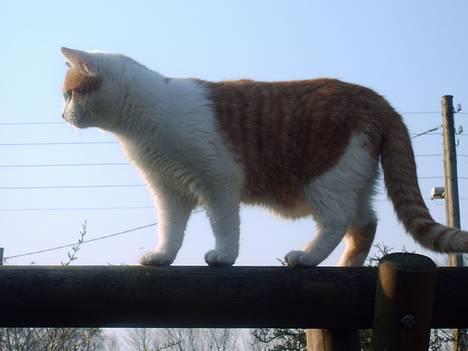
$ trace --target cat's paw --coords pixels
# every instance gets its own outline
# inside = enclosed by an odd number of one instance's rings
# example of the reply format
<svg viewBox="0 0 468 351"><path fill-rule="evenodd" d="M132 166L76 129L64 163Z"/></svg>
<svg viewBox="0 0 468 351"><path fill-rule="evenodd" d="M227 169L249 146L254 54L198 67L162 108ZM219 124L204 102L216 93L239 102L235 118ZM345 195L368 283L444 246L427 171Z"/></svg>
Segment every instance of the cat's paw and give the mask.
<svg viewBox="0 0 468 351"><path fill-rule="evenodd" d="M236 256L232 255L227 252L219 250L209 250L205 255L205 260L209 266L218 267L232 266L235 262Z"/></svg>
<svg viewBox="0 0 468 351"><path fill-rule="evenodd" d="M176 258L163 252L159 252L153 251L154 252L149 252L140 258L140 263L141 265L150 266L169 266L174 260Z"/></svg>
<svg viewBox="0 0 468 351"><path fill-rule="evenodd" d="M285 256L285 260L288 266L293 267L309 267L316 266L318 263L311 254L303 251L291 251Z"/></svg>

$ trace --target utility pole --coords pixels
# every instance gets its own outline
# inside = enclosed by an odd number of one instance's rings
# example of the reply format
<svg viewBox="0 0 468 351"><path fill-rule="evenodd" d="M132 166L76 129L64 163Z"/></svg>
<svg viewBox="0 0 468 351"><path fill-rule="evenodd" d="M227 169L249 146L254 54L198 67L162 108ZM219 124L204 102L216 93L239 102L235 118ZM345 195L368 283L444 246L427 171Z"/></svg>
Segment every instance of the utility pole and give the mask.
<svg viewBox="0 0 468 351"><path fill-rule="evenodd" d="M446 218L448 226L453 227L460 228L460 217L457 168L457 162L455 136L453 96L449 95L442 96L443 135L444 145L444 162L445 184ZM449 265L454 266L463 266L463 255L449 255Z"/></svg>
<svg viewBox="0 0 468 351"><path fill-rule="evenodd" d="M443 95L442 100L443 137L444 143L444 163L445 185L445 193L446 215L447 225L451 227L455 227L460 229L460 215L459 202L458 185L457 164L454 119L453 96L449 95ZM450 254L448 260L449 266L463 266L463 255L459 254ZM463 335L461 329L454 329L453 334L454 340L452 346L452 351L457 351L460 338Z"/></svg>

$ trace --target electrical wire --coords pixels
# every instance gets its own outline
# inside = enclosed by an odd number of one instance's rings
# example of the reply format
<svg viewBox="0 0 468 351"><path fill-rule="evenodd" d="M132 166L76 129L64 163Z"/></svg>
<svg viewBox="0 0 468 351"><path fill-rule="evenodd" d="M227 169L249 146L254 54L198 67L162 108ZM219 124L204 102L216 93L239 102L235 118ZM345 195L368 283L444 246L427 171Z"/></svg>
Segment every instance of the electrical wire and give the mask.
<svg viewBox="0 0 468 351"><path fill-rule="evenodd" d="M0 126L17 126L36 125L65 125L68 124L64 122L52 121L36 121L38 122L31 121L28 121L24 122L0 122Z"/></svg>
<svg viewBox="0 0 468 351"><path fill-rule="evenodd" d="M391 202L391 199L387 198L382 198L380 199L375 199L372 201L379 202ZM425 201L444 200L442 199L438 199L424 198ZM459 201L468 201L468 198L464 197L460 198L459 197Z"/></svg>
<svg viewBox="0 0 468 351"><path fill-rule="evenodd" d="M21 122L0 122L0 126L18 126L39 125L67 125L69 124L63 121L23 121ZM408 111L406 112L402 112L399 114L404 115L414 115L435 114L440 114L443 112L439 111ZM468 112L464 112L458 111L460 112L453 112L456 114L467 115L468 113Z"/></svg>
<svg viewBox="0 0 468 351"><path fill-rule="evenodd" d="M415 139L415 138L429 134L438 130L442 127L441 126L438 126L434 127L423 132L416 134L411 137L411 139Z"/></svg>
<svg viewBox="0 0 468 351"><path fill-rule="evenodd" d="M444 179L444 176L421 176L423 177L418 177L418 179ZM468 177L458 177L459 180L468 180Z"/></svg>
<svg viewBox="0 0 468 351"><path fill-rule="evenodd" d="M0 168L31 168L52 167L86 167L91 166L89 167L98 166L128 166L131 164L127 162L121 162L107 163L104 162L100 163L74 163L66 164L68 163L40 164L7 164L1 165L0 163ZM442 154L415 154L416 157L442 157ZM457 157L468 157L468 154L458 154Z"/></svg>
<svg viewBox="0 0 468 351"><path fill-rule="evenodd" d="M403 112L400 114L405 115L412 115L429 114L441 114L441 111L412 111L408 112Z"/></svg>
<svg viewBox="0 0 468 351"><path fill-rule="evenodd" d="M53 251L59 250L65 248L71 247L80 244L80 245L110 238L144 229L155 226L158 223L156 222L149 224L132 228L122 231L115 233L99 236L92 239L84 240L79 243L77 242L69 244L62 245L45 249L27 252L6 257L3 258L3 263L7 260L22 257L43 253ZM199 209L192 212L192 214L196 214L200 213L204 211L203 209Z"/></svg>
<svg viewBox="0 0 468 351"><path fill-rule="evenodd" d="M440 157L444 155L441 154L415 154L415 157Z"/></svg>
<svg viewBox="0 0 468 351"><path fill-rule="evenodd" d="M118 142L112 141L96 141L94 142L42 142L20 143L2 143L1 142L0 147L23 146L45 146L66 145L101 145L118 144Z"/></svg>
<svg viewBox="0 0 468 351"><path fill-rule="evenodd" d="M103 185L69 185L47 186L4 186L0 187L0 190L27 190L48 189L74 189L97 188L126 188L145 187L145 184L105 184Z"/></svg>
<svg viewBox="0 0 468 351"><path fill-rule="evenodd" d="M444 155L442 154L415 154L415 157L441 157ZM468 154L458 154L455 156L460 157L464 157L462 158L468 157Z"/></svg>
<svg viewBox="0 0 468 351"><path fill-rule="evenodd" d="M91 211L114 210L135 210L150 209L154 209L154 206L112 206L110 207L63 207L41 208L0 208L0 212L41 212L62 211Z"/></svg>
<svg viewBox="0 0 468 351"><path fill-rule="evenodd" d="M66 164L68 163L40 164L7 164L1 165L0 163L0 168L30 168L53 167L83 167L106 166L128 166L131 164L127 162L121 162L107 163L104 162L100 163L74 163ZM415 154L416 157L442 157L442 154ZM458 154L457 157L468 157L468 154Z"/></svg>
<svg viewBox="0 0 468 351"><path fill-rule="evenodd" d="M130 163L125 163L119 162L121 163L81 163L59 164L16 164L4 165L0 165L0 168L30 168L51 167L82 167L87 166L85 167L92 166L128 166L129 164Z"/></svg>
<svg viewBox="0 0 468 351"><path fill-rule="evenodd" d="M133 228L119 232L102 236L87 240L83 240L80 244L86 244L88 243L106 239L117 236L140 230L154 226L158 223L156 222L145 225ZM76 241L75 243L58 246L46 249L33 251L20 254L14 255L8 257L4 257L4 261L11 259L16 258L33 255L43 253L57 250L74 246L79 244Z"/></svg>
<svg viewBox="0 0 468 351"><path fill-rule="evenodd" d="M434 135L441 136L442 134L443 133L434 132L431 132L427 133L422 134L425 136L430 135ZM410 135L412 140L413 138L414 137L418 137L423 135L419 135L416 133L412 133Z"/></svg>
<svg viewBox="0 0 468 351"><path fill-rule="evenodd" d="M145 184L105 184L103 185L72 185L50 186L12 186L0 187L0 190L29 190L50 189L83 189L90 188L88 189L97 188L130 188L145 187ZM418 177L418 179L443 179L443 176L421 176L423 177ZM458 177L459 180L467 180L468 177Z"/></svg>
<svg viewBox="0 0 468 351"><path fill-rule="evenodd" d="M413 115L430 114L437 114L441 115L442 113L442 111L412 111L408 112L403 112L400 114L405 115ZM454 115L459 115L457 114L464 115L468 115L468 112L464 112L458 111L459 112L454 111Z"/></svg>

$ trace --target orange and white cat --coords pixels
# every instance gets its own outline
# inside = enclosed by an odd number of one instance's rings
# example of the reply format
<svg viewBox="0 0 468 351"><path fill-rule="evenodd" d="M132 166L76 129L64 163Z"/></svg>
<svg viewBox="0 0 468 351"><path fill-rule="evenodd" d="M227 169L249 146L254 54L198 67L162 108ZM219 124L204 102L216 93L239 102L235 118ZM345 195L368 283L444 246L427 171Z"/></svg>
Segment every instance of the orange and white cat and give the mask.
<svg viewBox="0 0 468 351"><path fill-rule="evenodd" d="M205 254L205 261L212 266L228 266L235 262L239 249L239 207L242 202L264 206L286 218L313 216L318 225L318 233L302 250L292 251L285 256L289 266L315 266L327 257L344 237L347 245L338 265L349 266L363 264L373 241L377 220L371 204L371 200L381 161L386 186L398 217L411 235L424 247L441 252L468 252L468 232L446 227L434 221L424 203L418 186L414 156L408 132L400 117L384 98L367 88L331 79L323 79L266 83L246 80L214 83L195 79L168 78L122 55L82 51L61 48L69 67L63 87L65 102L63 118L78 128L96 127L109 131L116 136L129 158L139 169L154 194L159 226L159 241L156 249L143 257L140 262L145 265L168 265L173 262L182 244L187 221L193 209L199 205L206 209L216 241L215 248Z"/></svg>

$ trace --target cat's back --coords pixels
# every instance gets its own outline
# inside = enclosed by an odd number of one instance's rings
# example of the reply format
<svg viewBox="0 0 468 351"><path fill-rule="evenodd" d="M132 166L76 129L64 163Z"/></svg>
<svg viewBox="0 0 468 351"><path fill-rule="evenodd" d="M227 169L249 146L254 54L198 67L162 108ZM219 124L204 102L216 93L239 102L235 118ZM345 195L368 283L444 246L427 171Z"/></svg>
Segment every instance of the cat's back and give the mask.
<svg viewBox="0 0 468 351"><path fill-rule="evenodd" d="M215 83L206 83L218 127L226 142L247 173L247 187L253 193L250 197L257 197L264 193L280 193L286 190L283 184L289 184L288 193L296 191L313 178L332 168L336 164L350 142L352 135L359 133L367 135L371 152L377 159L379 154L382 134L388 119L394 115L393 109L381 96L368 88L334 79L323 78L311 80L275 82L259 82L250 80L226 81ZM292 194L284 194L283 199Z"/></svg>
<svg viewBox="0 0 468 351"><path fill-rule="evenodd" d="M354 131L381 127L394 111L384 98L368 88L334 79L322 78L309 80L270 82L261 82L250 80L226 81L215 83L206 83L219 126L233 145L253 143L262 149L263 144L276 140L281 142L292 141L300 144L294 146L301 146L307 136L317 142L327 144L345 139Z"/></svg>

